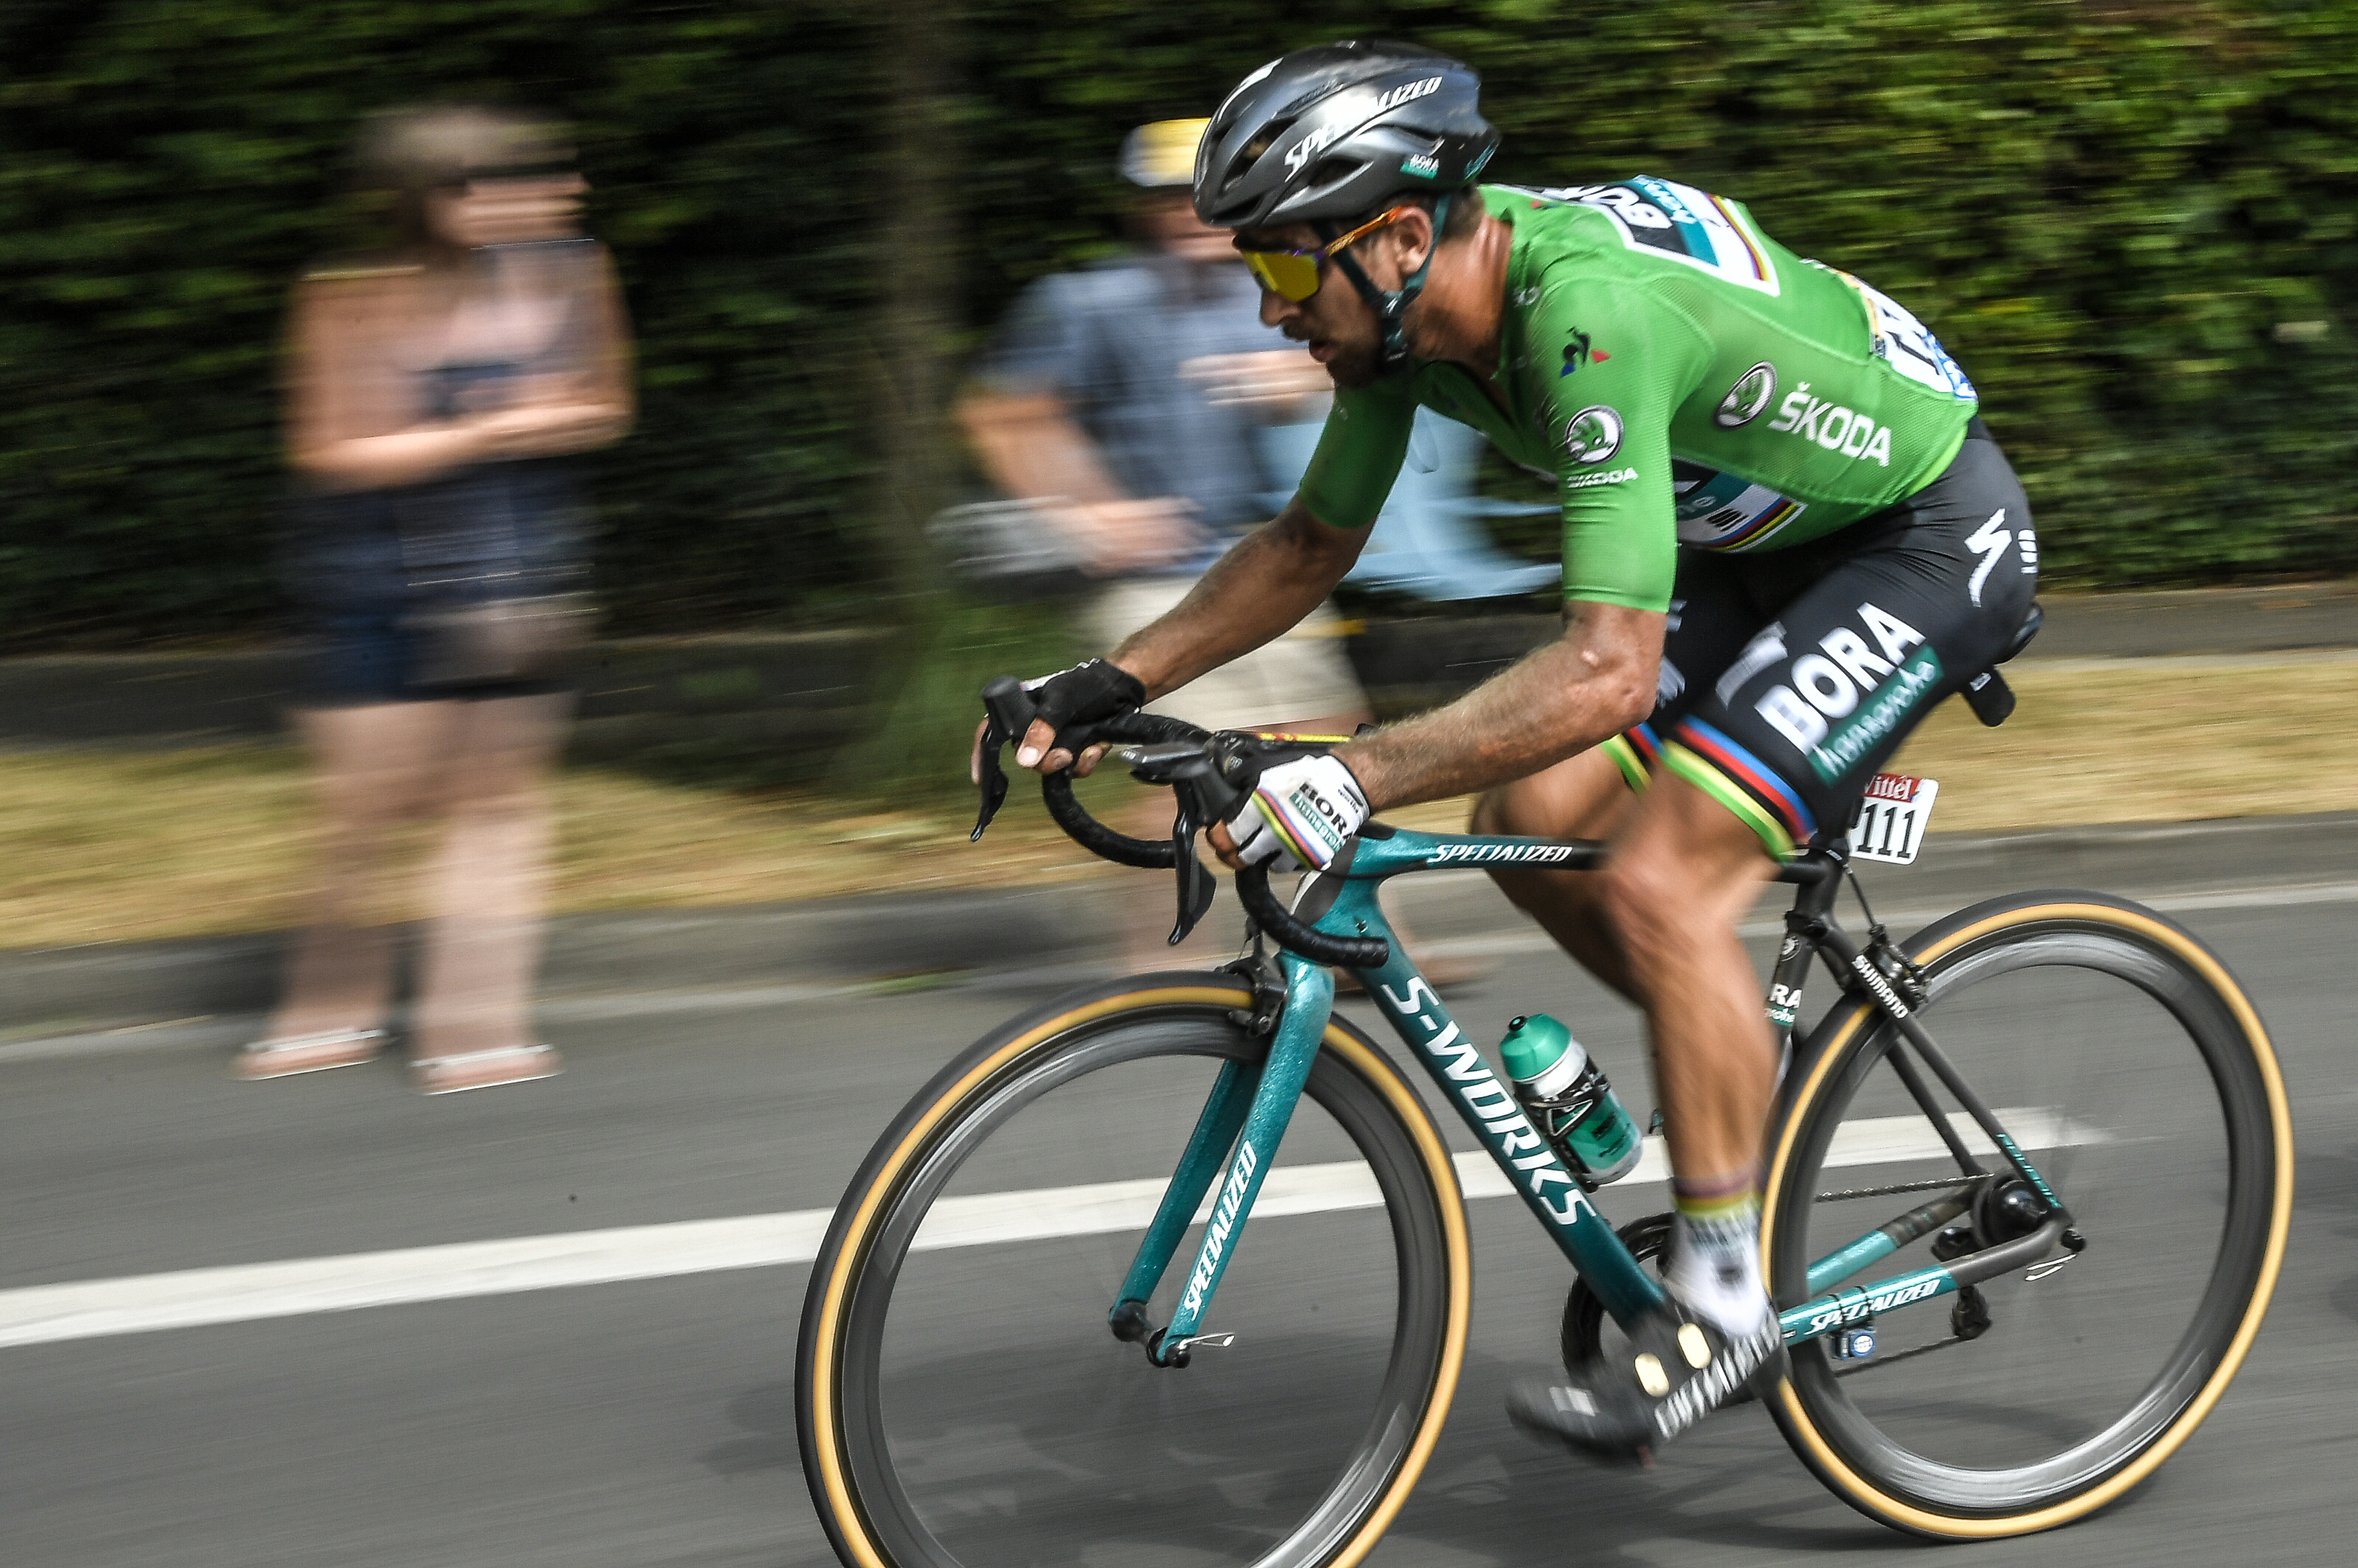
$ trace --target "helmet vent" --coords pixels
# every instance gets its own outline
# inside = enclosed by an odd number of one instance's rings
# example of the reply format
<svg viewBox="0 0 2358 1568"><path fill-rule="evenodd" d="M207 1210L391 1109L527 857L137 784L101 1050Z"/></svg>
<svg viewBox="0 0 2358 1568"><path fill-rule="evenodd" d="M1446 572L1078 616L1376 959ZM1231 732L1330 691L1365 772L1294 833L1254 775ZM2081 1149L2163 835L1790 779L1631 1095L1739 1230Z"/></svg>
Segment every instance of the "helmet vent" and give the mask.
<svg viewBox="0 0 2358 1568"><path fill-rule="evenodd" d="M1293 116L1270 123L1239 151L1238 164L1248 169L1282 140L1294 123Z"/></svg>

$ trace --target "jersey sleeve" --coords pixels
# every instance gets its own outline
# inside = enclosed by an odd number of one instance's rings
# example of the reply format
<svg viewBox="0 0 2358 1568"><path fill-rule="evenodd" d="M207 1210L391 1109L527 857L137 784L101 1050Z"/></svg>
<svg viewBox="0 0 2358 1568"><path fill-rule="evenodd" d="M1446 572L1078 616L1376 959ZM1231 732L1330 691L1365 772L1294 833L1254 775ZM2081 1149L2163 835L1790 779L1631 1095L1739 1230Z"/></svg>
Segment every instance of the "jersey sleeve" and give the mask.
<svg viewBox="0 0 2358 1568"><path fill-rule="evenodd" d="M1415 400L1399 384L1338 390L1314 455L1297 488L1296 499L1320 522L1343 529L1358 529L1373 522L1389 496L1407 450L1416 407Z"/></svg>
<svg viewBox="0 0 2358 1568"><path fill-rule="evenodd" d="M1077 275L1053 275L1038 279L1024 289L995 333L972 373L990 391L1013 395L1049 394L1078 401L1090 395L1095 357L1090 341L1094 312Z"/></svg>
<svg viewBox="0 0 2358 1568"><path fill-rule="evenodd" d="M1668 610L1676 567L1677 539L1669 438L1671 416L1705 365L1709 347L1682 313L1642 290L1617 281L1573 276L1545 283L1526 323L1527 373L1539 380L1538 399L1548 411L1562 509L1564 598L1657 611Z"/></svg>

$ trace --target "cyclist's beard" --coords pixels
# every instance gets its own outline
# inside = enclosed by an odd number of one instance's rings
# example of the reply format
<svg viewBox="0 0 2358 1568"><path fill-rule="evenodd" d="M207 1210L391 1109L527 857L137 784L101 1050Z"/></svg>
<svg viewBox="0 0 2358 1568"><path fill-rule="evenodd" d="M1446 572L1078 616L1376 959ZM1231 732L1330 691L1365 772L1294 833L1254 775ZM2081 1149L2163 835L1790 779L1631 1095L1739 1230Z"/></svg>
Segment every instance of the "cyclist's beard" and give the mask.
<svg viewBox="0 0 2358 1568"><path fill-rule="evenodd" d="M1325 365L1333 384L1339 389L1361 388L1374 384L1379 379L1379 344L1371 341L1336 346L1336 351Z"/></svg>

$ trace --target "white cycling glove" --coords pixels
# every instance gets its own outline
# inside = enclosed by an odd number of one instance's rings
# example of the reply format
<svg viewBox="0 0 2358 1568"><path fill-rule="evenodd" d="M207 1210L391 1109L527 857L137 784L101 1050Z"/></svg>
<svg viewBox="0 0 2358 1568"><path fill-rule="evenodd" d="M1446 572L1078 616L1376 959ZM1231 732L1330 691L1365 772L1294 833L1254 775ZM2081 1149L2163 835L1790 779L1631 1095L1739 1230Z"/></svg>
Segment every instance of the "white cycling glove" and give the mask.
<svg viewBox="0 0 2358 1568"><path fill-rule="evenodd" d="M1326 867L1371 815L1368 800L1349 769L1334 756L1306 757L1270 767L1260 774L1257 786L1238 813L1226 825L1241 861L1249 865L1271 860L1277 871L1315 870Z"/></svg>

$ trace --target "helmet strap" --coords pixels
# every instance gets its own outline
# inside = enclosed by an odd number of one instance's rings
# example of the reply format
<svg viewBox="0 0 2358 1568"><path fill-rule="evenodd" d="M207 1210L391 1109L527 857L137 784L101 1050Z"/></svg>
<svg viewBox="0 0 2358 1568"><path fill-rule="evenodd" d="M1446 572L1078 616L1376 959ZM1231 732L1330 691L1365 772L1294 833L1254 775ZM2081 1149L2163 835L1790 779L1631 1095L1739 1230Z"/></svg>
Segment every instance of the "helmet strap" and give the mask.
<svg viewBox="0 0 2358 1568"><path fill-rule="evenodd" d="M1347 249L1331 257L1378 314L1381 333L1378 369L1380 374L1392 375L1405 369L1411 357L1404 337L1404 314L1422 294L1433 260L1439 247L1451 200L1451 193L1440 193L1433 213L1433 233L1425 259L1397 290L1377 288ZM1342 232L1339 224L1320 224L1322 240L1334 237L1324 231Z"/></svg>

